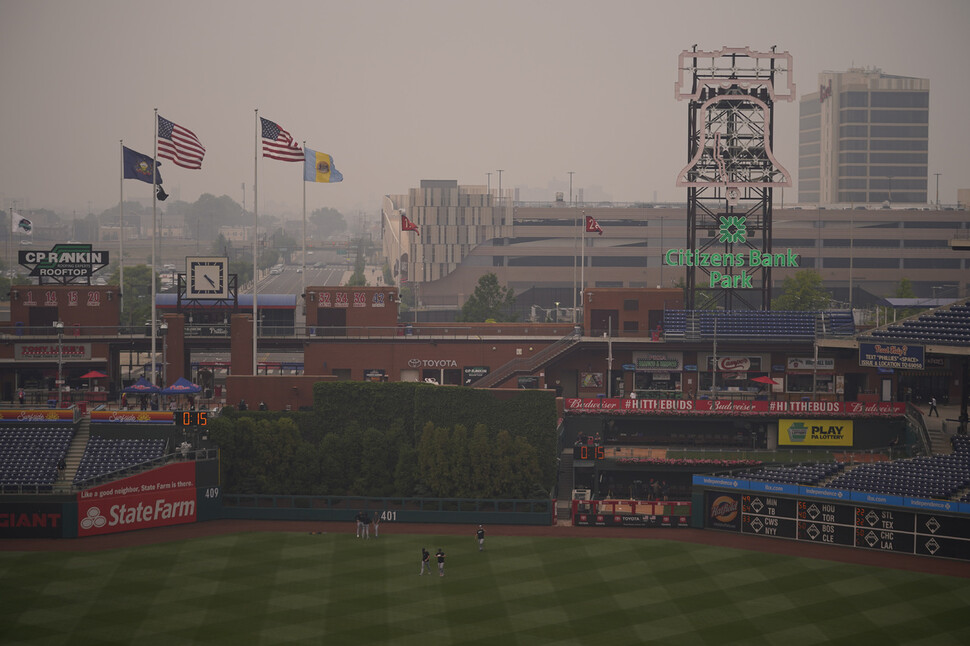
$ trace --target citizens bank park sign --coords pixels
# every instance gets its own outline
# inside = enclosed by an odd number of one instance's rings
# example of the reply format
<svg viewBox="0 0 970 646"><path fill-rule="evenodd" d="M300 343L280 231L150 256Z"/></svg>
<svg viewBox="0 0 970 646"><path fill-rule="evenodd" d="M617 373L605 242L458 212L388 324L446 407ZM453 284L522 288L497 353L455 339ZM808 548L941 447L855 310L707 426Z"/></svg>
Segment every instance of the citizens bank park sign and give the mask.
<svg viewBox="0 0 970 646"><path fill-rule="evenodd" d="M99 535L141 529L191 523L197 520L197 499L195 461L186 461L172 464L127 478L82 491L77 496L78 537Z"/></svg>
<svg viewBox="0 0 970 646"><path fill-rule="evenodd" d="M906 403L880 402L776 401L748 400L676 400L597 398L565 398L564 411L570 414L600 414L681 415L685 416L720 415L745 416L774 415L836 415L870 417L903 417Z"/></svg>
<svg viewBox="0 0 970 646"><path fill-rule="evenodd" d="M795 268L799 267L799 256L789 248L781 253L766 253L755 249L734 253L709 253L694 249L668 249L665 253L663 259L664 264L674 267L696 267L711 268L709 287L730 289L753 288L751 277L745 269L738 274L727 273L721 270L725 268L761 268L778 267ZM719 215L718 243L744 243L747 237L746 216Z"/></svg>
<svg viewBox="0 0 970 646"><path fill-rule="evenodd" d="M91 244L71 243L56 244L50 251L20 250L18 254L18 263L29 270L29 276L39 278L41 284L64 284L89 283L92 275L109 264L109 255L107 251L93 251Z"/></svg>

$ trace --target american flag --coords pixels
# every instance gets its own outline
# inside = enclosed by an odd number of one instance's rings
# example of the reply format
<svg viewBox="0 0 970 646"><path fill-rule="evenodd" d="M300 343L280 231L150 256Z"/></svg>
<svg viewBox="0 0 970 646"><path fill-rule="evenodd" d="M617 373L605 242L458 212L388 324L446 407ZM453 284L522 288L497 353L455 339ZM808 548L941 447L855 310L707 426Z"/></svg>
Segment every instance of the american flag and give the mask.
<svg viewBox="0 0 970 646"><path fill-rule="evenodd" d="M595 232L602 236L603 230L595 219L591 216L587 215L585 218L585 231L591 233Z"/></svg>
<svg viewBox="0 0 970 646"><path fill-rule="evenodd" d="M191 169L200 169L205 152L205 148L193 132L158 116L158 156L170 160L178 166Z"/></svg>
<svg viewBox="0 0 970 646"><path fill-rule="evenodd" d="M288 132L283 129L277 124L260 116L262 130L263 156L282 161L297 162L305 162L304 152Z"/></svg>

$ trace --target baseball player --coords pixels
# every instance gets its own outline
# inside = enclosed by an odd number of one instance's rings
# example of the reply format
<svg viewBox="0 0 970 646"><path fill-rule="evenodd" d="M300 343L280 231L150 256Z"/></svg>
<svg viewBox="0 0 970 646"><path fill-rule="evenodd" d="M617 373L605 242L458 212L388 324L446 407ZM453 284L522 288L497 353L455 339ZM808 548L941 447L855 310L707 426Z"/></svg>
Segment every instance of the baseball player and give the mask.
<svg viewBox="0 0 970 646"><path fill-rule="evenodd" d="M439 576L444 577L444 564L446 555L440 547L439 548L435 555L437 559L439 574Z"/></svg>
<svg viewBox="0 0 970 646"><path fill-rule="evenodd" d="M422 547L421 569L418 575L424 575L426 568L430 575L430 553L425 549L427 548Z"/></svg>
<svg viewBox="0 0 970 646"><path fill-rule="evenodd" d="M479 525L476 535L478 540L479 547L479 551L484 551L485 529L484 531L483 525Z"/></svg>

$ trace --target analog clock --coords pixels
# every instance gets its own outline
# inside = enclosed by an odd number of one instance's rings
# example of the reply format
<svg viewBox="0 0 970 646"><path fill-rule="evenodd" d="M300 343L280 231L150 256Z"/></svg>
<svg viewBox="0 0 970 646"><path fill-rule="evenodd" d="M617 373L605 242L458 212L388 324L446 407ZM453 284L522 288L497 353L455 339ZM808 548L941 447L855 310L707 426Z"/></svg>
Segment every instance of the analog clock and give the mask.
<svg viewBox="0 0 970 646"><path fill-rule="evenodd" d="M223 257L187 257L186 298L210 298L223 299L228 298L227 271L228 258Z"/></svg>

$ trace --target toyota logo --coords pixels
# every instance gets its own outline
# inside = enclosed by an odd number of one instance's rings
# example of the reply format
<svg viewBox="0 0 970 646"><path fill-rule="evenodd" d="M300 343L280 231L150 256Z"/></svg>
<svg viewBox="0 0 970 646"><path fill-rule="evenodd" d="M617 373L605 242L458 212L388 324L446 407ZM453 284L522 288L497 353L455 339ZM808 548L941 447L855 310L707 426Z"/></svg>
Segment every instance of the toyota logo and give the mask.
<svg viewBox="0 0 970 646"><path fill-rule="evenodd" d="M416 368L421 367L422 363L420 359L412 359L408 361L408 366L411 368Z"/></svg>

